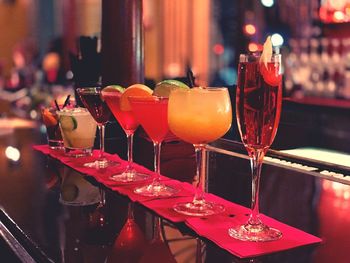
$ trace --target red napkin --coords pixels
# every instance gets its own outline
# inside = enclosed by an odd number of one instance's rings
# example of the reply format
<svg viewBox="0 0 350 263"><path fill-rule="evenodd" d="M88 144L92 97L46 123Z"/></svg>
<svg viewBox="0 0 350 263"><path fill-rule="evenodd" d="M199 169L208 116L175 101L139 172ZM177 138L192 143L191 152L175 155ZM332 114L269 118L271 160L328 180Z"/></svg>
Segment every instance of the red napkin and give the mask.
<svg viewBox="0 0 350 263"><path fill-rule="evenodd" d="M227 201L222 199L223 200L222 204L225 204L226 210L224 213L217 215L201 218L186 218L186 224L200 235L212 241L222 248L241 258L253 257L290 249L310 244L322 242L322 240L317 237L300 230L277 221L264 215L261 215L263 222L269 226L280 230L283 234L282 238L276 241L266 242L252 242L242 241L232 238L228 233L228 229L234 226L246 223L250 211L249 209ZM217 200L222 198L215 197L216 201ZM213 200L210 197L209 200Z"/></svg>
<svg viewBox="0 0 350 263"><path fill-rule="evenodd" d="M76 158L66 157L63 151L50 150L47 145L34 145L34 149L50 155L79 172L92 176L99 182L115 191L127 196L133 201L138 201L146 207L154 211L161 216L173 222L184 222L200 235L214 242L219 246L237 256L242 258L257 256L293 248L314 243L318 243L322 241L320 238L316 237L297 229L279 222L271 218L261 215L264 222L270 226L278 229L283 232L283 237L279 240L271 242L246 242L237 240L229 236L228 229L233 226L246 223L250 209L244 207L230 202L212 194L205 194L206 200L224 205L226 210L221 214L202 218L195 217L191 217L179 214L173 210L173 206L179 202L188 202L192 201L195 190L192 185L174 180L161 176L161 181L180 190L176 195L168 198L152 197L145 197L134 193L135 187L150 183L155 173L138 164L134 164L135 170L150 175L150 180L136 183L118 183L110 179L111 175L122 172L126 169L127 162L121 159L115 154L113 155L106 153L106 157L110 160L121 162L119 166L111 167L104 169L99 169L84 167L83 164L87 162L92 161L98 156L98 151L94 151L92 157Z"/></svg>

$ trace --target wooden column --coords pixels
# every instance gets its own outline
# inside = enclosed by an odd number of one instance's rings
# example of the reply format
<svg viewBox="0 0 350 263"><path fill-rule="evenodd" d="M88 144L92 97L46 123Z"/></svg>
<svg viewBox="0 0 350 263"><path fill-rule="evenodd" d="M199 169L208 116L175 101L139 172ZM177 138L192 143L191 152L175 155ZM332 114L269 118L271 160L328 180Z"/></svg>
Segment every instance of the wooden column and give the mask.
<svg viewBox="0 0 350 263"><path fill-rule="evenodd" d="M104 86L112 84L118 84L126 87L132 84L144 82L144 58L142 12L142 0L102 0L102 48L102 83Z"/></svg>

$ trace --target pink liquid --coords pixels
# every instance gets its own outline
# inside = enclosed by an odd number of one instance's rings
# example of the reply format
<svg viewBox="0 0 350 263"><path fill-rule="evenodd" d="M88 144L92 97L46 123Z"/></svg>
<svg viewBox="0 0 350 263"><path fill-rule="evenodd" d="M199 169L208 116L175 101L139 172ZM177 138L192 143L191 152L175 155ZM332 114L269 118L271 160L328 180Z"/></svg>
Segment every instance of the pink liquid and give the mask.
<svg viewBox="0 0 350 263"><path fill-rule="evenodd" d="M282 95L281 78L279 71L279 63L268 63L267 68L263 65L257 62L239 63L238 77L238 81L236 97L236 110L238 126L241 134L242 141L247 148L256 149L267 149L272 143L275 137L280 119Z"/></svg>
<svg viewBox="0 0 350 263"><path fill-rule="evenodd" d="M137 128L139 124L135 118L135 117L132 111L122 111L120 108L120 101L121 93L113 92L109 92L111 93L104 93L103 97L105 100L108 106L119 123L124 130L126 132L133 133Z"/></svg>
<svg viewBox="0 0 350 263"><path fill-rule="evenodd" d="M160 100L154 97L145 99L137 97L131 97L130 102L132 106L132 109L137 119L145 130L149 137L155 142L162 142L169 130L168 125L168 99L162 99Z"/></svg>

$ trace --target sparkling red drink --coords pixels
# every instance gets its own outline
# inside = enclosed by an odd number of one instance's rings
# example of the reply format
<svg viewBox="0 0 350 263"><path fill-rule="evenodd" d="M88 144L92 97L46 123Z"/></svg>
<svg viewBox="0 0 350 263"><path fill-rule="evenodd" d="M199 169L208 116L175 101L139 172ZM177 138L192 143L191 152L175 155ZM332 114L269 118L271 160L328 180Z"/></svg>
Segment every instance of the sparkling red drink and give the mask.
<svg viewBox="0 0 350 263"><path fill-rule="evenodd" d="M282 79L279 68L279 63L270 62L265 64L257 61L251 62L240 62L238 68L238 81L236 97L236 110L238 126L241 134L242 141L247 149L251 148L256 149L267 149L272 143L276 134L280 118L282 95Z"/></svg>

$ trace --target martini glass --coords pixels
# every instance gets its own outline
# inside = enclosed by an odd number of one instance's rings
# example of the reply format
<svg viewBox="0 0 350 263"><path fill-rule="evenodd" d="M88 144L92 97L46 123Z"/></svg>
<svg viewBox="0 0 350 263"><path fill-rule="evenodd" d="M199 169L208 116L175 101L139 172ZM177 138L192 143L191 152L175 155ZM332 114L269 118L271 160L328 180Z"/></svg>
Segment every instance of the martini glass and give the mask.
<svg viewBox="0 0 350 263"><path fill-rule="evenodd" d="M148 179L150 175L143 174L136 171L133 167L133 137L136 129L138 128L139 124L135 118L132 111L126 111L121 109L120 104L121 93L117 92L109 91L102 91L103 97L111 111L121 126L125 133L127 137L127 150L128 164L125 170L121 173L112 175L111 179L118 182L129 182L129 183L133 182L142 181Z"/></svg>
<svg viewBox="0 0 350 263"><path fill-rule="evenodd" d="M169 98L168 116L169 128L176 136L185 141L193 144L195 148L197 168L196 171L196 176L198 179L198 183L193 201L179 203L174 206L174 210L182 214L193 216L205 216L219 213L224 211L224 206L212 202L206 201L204 197L205 184L205 171L202 166L202 155L206 144L218 139L228 131L231 125L232 119L232 113L231 104L227 88L195 88L188 90L180 89L172 91Z"/></svg>
<svg viewBox="0 0 350 263"><path fill-rule="evenodd" d="M161 144L168 132L168 98L156 97L157 96L147 97L138 97L128 97L131 104L133 113L153 142L154 148L154 171L156 172L156 176L153 180L151 184L136 188L134 192L141 195L148 196L171 196L178 192L178 190L161 182L160 179L160 158Z"/></svg>
<svg viewBox="0 0 350 263"><path fill-rule="evenodd" d="M280 65L281 61L281 55L273 55L268 61L260 62L260 54L241 54L238 69L238 82L236 96L236 110L238 127L244 145L248 153L250 159L252 174L252 194L251 213L247 222L242 225L235 226L229 229L229 235L239 240L260 242L261 241L271 241L276 240L282 237L282 233L278 229L271 228L263 223L260 217L259 210L259 187L261 171L264 156L274 139L276 134L280 119L282 96L282 78Z"/></svg>
<svg viewBox="0 0 350 263"><path fill-rule="evenodd" d="M105 126L109 119L111 114L106 103L104 101L101 96L101 87L87 87L85 88L78 88L77 91L81 100L92 116L96 122L98 127L100 140L100 147L99 156L96 161L84 164L84 166L90 167L105 168L109 166L114 166L120 164L109 160L104 156L104 144Z"/></svg>

